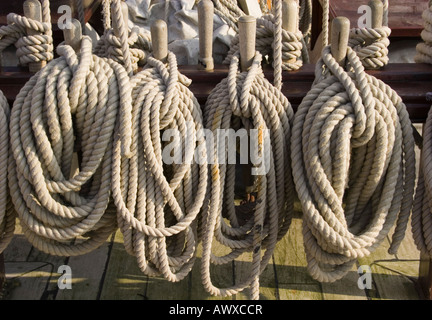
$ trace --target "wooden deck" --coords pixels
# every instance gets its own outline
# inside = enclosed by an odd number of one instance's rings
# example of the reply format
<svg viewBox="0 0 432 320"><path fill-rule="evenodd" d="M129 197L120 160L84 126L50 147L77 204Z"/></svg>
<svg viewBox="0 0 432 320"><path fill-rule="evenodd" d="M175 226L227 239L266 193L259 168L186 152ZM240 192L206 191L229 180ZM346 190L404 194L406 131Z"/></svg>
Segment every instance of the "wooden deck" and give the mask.
<svg viewBox="0 0 432 320"><path fill-rule="evenodd" d="M220 297L213 297L206 293L201 283L198 258L194 268L187 278L178 283L170 283L163 279L147 277L139 270L134 257L127 254L123 248L122 234L118 231L100 248L86 255L68 258L55 257L42 253L30 245L18 229L14 239L4 253L6 272L6 281L2 295L4 300L208 300L213 299L224 300ZM415 247L409 229L405 239L397 255L388 255L387 250L389 243L388 238L378 250L369 257L358 261L357 266L343 279L331 284L320 283L312 279L307 272L301 233L301 215L297 214L288 233L278 244L270 263L261 276L260 281L261 300L421 300L422 296L417 289L417 283L419 271L419 253ZM216 285L227 286L238 280L241 274L249 270L250 264L248 257L244 255L232 264L213 267L213 279ZM372 269L373 289L360 290L357 283L359 276L356 269L361 265L368 265ZM72 270L72 289L59 289L58 280L61 275L57 269L62 265L68 265ZM248 290L225 299L230 300L249 300Z"/></svg>

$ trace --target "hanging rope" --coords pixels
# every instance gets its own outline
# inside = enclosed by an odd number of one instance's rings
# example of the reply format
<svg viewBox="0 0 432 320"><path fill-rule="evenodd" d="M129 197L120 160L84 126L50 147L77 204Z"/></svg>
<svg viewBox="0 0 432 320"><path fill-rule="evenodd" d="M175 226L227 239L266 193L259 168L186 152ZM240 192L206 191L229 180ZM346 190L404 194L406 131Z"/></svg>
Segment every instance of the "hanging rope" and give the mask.
<svg viewBox="0 0 432 320"><path fill-rule="evenodd" d="M414 202L411 226L414 240L417 247L422 253L432 258L432 242L431 237L432 233L431 198L431 178L430 159L432 147L431 143L432 139L432 120L432 111L429 111L428 116L423 128L423 143L421 149L421 153L419 175Z"/></svg>
<svg viewBox="0 0 432 320"><path fill-rule="evenodd" d="M416 49L417 53L414 58L416 63L432 63L432 1L429 1L428 8L423 12L422 16L424 24L424 28L421 33L421 37L424 42L417 44Z"/></svg>
<svg viewBox="0 0 432 320"><path fill-rule="evenodd" d="M348 48L347 64L344 69L336 62L330 51L330 47L326 47L316 68L316 79L313 86L299 107L295 116L292 137L292 160L295 185L303 210L303 234L309 272L317 281L330 282L342 278L352 267L357 259L369 255L385 238L395 223L396 227L389 252L394 255L404 236L412 206L415 178L415 164L414 141L410 119L402 100L389 86L364 72L364 68L353 49Z"/></svg>
<svg viewBox="0 0 432 320"><path fill-rule="evenodd" d="M138 266L147 276L162 275L168 280L174 282L182 280L191 270L196 258L197 238L196 221L203 202L207 186L207 164L193 159L195 149L203 150L200 159L206 151L202 133L202 118L200 106L188 87L191 81L178 72L176 59L174 53L168 53L167 65L150 56L146 67L131 79L133 90L133 101L132 120L129 124L132 140L131 149L132 153L131 157L121 157L119 135L116 136L113 158L113 195L118 211L118 222L124 237L124 241L127 252L137 257ZM167 163L163 153L168 144L160 140L168 129L178 132L177 140L172 141L178 148L182 160L173 164Z"/></svg>
<svg viewBox="0 0 432 320"><path fill-rule="evenodd" d="M87 253L103 244L116 227L116 219L115 208L110 204L113 143L113 135L118 115L123 113L131 104L131 95L128 77L123 67L112 61L100 58L92 54L92 45L90 37L83 37L79 56L70 46L62 45L56 49L61 58L54 60L28 81L17 96L11 114L10 129L11 149L14 157L9 166L9 185L12 199L26 237L36 248L49 254L63 256L73 256ZM72 172L72 161L75 150L79 156L78 170ZM122 139L128 142L126 134Z"/></svg>
<svg viewBox="0 0 432 320"><path fill-rule="evenodd" d="M13 237L15 226L16 213L15 212L11 200L7 183L6 184L8 172L7 172L9 157L9 124L10 110L8 102L3 93L0 90L0 165L0 178L3 182L0 186L0 253L2 253L8 246Z"/></svg>
<svg viewBox="0 0 432 320"><path fill-rule="evenodd" d="M388 26L388 0L383 0L384 7L383 20L383 25L378 27L352 28L350 34L349 46L352 47L359 57L365 69L378 69L388 64L389 60L388 53L388 47L390 43L389 37L391 33L391 30Z"/></svg>
<svg viewBox="0 0 432 320"><path fill-rule="evenodd" d="M293 200L293 187L290 169L289 152L289 141L293 112L290 104L284 95L265 79L261 66L262 55L258 51L249 72L239 72L239 56L235 55L231 62L228 77L218 84L211 93L206 104L204 116L206 127L216 135L219 130L239 129L244 126L247 130L256 129L261 135L266 129L270 130L270 143L261 139L258 148L266 158L269 173L256 176L257 196L256 205L245 225L238 222L234 203L235 165L230 165L227 158L211 166L211 181L208 193L209 209L204 210L202 224L203 245L202 264L202 277L205 290L214 295L226 296L236 294L251 285L253 299L259 298L259 276L268 264L277 241L283 237L290 225ZM245 252L253 252L252 266L248 277L242 282L228 288L218 288L211 283L210 264L227 264ZM211 252L212 244L216 241L229 248L230 252L224 256L218 257ZM218 157L218 147L210 151L214 157ZM270 150L262 149L265 142ZM265 251L261 257L261 250Z"/></svg>
<svg viewBox="0 0 432 320"><path fill-rule="evenodd" d="M8 14L7 19L7 25L0 28L0 52L14 43L17 49L16 54L21 65L25 66L30 63L43 61L47 62L53 59L53 44L51 18L49 4L49 0L42 0L42 17L43 21L41 22L13 13ZM33 35L29 34L32 31L36 31L41 34Z"/></svg>

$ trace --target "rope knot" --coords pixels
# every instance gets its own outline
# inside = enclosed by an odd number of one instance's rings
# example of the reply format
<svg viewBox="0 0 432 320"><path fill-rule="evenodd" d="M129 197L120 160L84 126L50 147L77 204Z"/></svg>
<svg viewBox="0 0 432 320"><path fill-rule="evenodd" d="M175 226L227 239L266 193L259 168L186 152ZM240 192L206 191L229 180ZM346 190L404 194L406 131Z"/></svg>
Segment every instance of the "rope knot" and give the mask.
<svg viewBox="0 0 432 320"><path fill-rule="evenodd" d="M328 46L323 49L322 58L317 64L315 84L328 78L332 78L327 81L332 82L334 92L345 99L337 104L342 105L345 103L351 103L354 113L354 126L352 135L353 141L353 147L361 146L369 142L374 133L375 121L375 114L376 100L373 96L365 74L363 65L354 50L348 47L345 68L339 65L333 57L331 53L331 48Z"/></svg>
<svg viewBox="0 0 432 320"><path fill-rule="evenodd" d="M161 129L165 128L173 122L177 112L181 111L182 106L180 104L179 93L184 89L181 87L188 87L192 81L178 71L177 60L175 54L169 51L166 64L152 57L149 57L148 62L148 68L154 68L158 75L157 79L159 87L163 92L163 100L161 103L159 111L159 121Z"/></svg>
<svg viewBox="0 0 432 320"><path fill-rule="evenodd" d="M14 43L17 49L17 56L21 65L26 65L33 62L48 61L52 60L54 57L53 52L54 48L53 43L51 24L47 22L41 22L24 17L14 13L10 13L7 17L8 28L2 27L3 31L1 33L8 36L9 40L6 41L7 45ZM26 35L28 31L26 30L33 30L41 33L42 34L30 35Z"/></svg>
<svg viewBox="0 0 432 320"><path fill-rule="evenodd" d="M257 51L251 66L246 72L242 72L239 70L240 66L240 57L238 51L233 57L229 67L228 80L229 85L228 88L230 100L230 104L233 114L239 117L248 118L252 117L252 112L250 102L252 98L251 91L253 86L262 81L259 79L264 77L261 66L262 55Z"/></svg>

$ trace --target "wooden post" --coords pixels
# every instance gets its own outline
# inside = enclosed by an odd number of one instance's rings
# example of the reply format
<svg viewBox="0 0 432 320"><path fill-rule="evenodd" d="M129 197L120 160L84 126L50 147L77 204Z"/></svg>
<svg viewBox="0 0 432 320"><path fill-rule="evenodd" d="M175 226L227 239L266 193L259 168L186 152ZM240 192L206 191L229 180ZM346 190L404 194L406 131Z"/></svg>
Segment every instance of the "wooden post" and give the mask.
<svg viewBox="0 0 432 320"><path fill-rule="evenodd" d="M80 21L76 19L72 19L72 28L68 29L67 28L63 30L64 37L65 41L66 44L72 47L75 51L75 52L79 52L81 47L82 33L82 27Z"/></svg>
<svg viewBox="0 0 432 320"><path fill-rule="evenodd" d="M151 27L151 34L153 50L153 56L164 63L167 61L168 53L168 34L167 25L165 21L159 19L155 21Z"/></svg>
<svg viewBox="0 0 432 320"><path fill-rule="evenodd" d="M41 22L43 22L42 14L42 10L40 2L37 0L26 0L23 5L24 16L28 18L29 19L35 20ZM39 62L31 62L28 67L30 72L35 73L42 69L42 68L46 66L46 61L41 61ZM40 34L40 32L27 28L27 35L31 36L32 35L36 35Z"/></svg>
<svg viewBox="0 0 432 320"><path fill-rule="evenodd" d="M371 27L374 28L381 28L383 23L383 18L384 8L383 4L381 0L372 0L368 3L371 9L372 16L371 17Z"/></svg>
<svg viewBox="0 0 432 320"><path fill-rule="evenodd" d="M214 70L213 49L213 28L214 6L212 0L201 0L198 5L199 36L199 47L200 51L199 58L199 68L208 71Z"/></svg>
<svg viewBox="0 0 432 320"><path fill-rule="evenodd" d="M331 51L333 56L338 63L342 66L344 65L346 57L348 45L349 36L350 28L350 22L348 18L344 17L338 17L333 20L332 24L331 43Z"/></svg>
<svg viewBox="0 0 432 320"><path fill-rule="evenodd" d="M239 28L239 33L240 55L241 69L243 72L248 70L251 66L256 52L256 17L246 15L239 18L238 24Z"/></svg>
<svg viewBox="0 0 432 320"><path fill-rule="evenodd" d="M297 31L298 29L298 15L299 13L297 3L295 0L284 0L282 4L282 28L288 32L293 33ZM296 59L292 59L288 61L284 61L284 62L293 63L297 60Z"/></svg>

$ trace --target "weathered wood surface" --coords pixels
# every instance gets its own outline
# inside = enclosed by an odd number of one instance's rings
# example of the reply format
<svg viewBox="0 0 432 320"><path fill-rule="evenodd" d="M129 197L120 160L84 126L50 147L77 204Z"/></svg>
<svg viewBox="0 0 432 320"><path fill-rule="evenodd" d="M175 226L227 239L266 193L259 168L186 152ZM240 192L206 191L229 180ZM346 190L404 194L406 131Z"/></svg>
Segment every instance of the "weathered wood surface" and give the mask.
<svg viewBox="0 0 432 320"><path fill-rule="evenodd" d="M89 300L206 300L210 299L225 300L241 300L250 298L248 289L232 297L223 298L210 296L204 289L201 282L200 266L201 248L198 248L198 258L192 272L180 283L172 283L157 277L148 277L140 271L134 257L127 254L124 248L122 235L119 230L100 248L88 254L79 257L65 258L49 256L31 247L18 228L13 240L5 252L6 280L3 299L20 300L24 299ZM308 273L301 232L302 224L301 214L297 213L286 236L278 243L272 259L260 278L260 298L264 300L355 300L359 299L418 300L422 297L416 290L420 255L414 245L412 238L408 232L397 255L392 256L387 253L388 240L369 257L358 261L357 266L344 278L334 283L318 283ZM250 268L250 254L244 254L233 263L221 266L212 266L212 281L217 286L229 286L241 280ZM369 290L361 290L357 284L359 276L356 269L361 265L368 265L372 269L373 287ZM72 268L72 289L59 289L57 284L59 278L58 267L64 264ZM216 244L212 251L217 254L223 254L228 249Z"/></svg>

